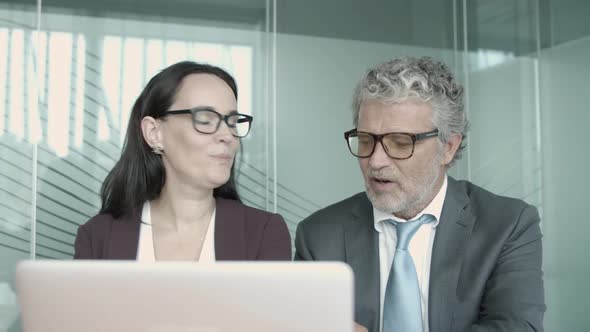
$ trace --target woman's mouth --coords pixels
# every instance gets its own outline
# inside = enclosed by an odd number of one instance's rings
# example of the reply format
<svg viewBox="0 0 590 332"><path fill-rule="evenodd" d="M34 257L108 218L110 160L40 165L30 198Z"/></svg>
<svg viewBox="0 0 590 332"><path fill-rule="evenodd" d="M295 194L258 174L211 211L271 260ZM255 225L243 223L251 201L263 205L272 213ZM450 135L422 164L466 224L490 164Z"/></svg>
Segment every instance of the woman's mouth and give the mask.
<svg viewBox="0 0 590 332"><path fill-rule="evenodd" d="M210 157L220 160L229 161L233 160L233 156L229 154L214 154Z"/></svg>

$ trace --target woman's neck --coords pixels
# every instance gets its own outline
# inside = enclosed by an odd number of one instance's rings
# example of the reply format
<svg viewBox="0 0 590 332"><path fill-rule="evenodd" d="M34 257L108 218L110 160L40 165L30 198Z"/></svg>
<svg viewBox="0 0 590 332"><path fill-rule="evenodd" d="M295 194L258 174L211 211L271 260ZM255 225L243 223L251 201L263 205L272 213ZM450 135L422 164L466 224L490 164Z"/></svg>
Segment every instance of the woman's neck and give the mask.
<svg viewBox="0 0 590 332"><path fill-rule="evenodd" d="M173 190L165 184L159 197L150 202L150 206L153 222L156 226L167 227L172 227L179 229L192 225L196 222L200 223L209 221L215 208L215 199L213 196L213 190L198 190L186 188L179 190Z"/></svg>

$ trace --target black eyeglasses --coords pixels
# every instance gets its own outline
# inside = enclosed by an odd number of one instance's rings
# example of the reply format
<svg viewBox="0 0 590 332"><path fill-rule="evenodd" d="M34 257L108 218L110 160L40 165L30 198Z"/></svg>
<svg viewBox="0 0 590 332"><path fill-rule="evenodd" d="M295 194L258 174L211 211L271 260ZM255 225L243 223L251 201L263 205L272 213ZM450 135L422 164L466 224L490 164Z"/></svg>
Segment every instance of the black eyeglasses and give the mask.
<svg viewBox="0 0 590 332"><path fill-rule="evenodd" d="M222 121L226 123L230 130L231 134L235 137L241 138L247 136L250 130L251 124L253 120L252 116L235 112L231 113L227 115L223 115L210 108L191 108L193 109L175 110L168 111L167 114L175 115L178 114L191 114L192 116L193 127L197 132L205 134L213 134L219 129Z"/></svg>
<svg viewBox="0 0 590 332"><path fill-rule="evenodd" d="M361 131L357 131L357 129L353 129L344 133L350 152L355 156L359 158L368 158L374 153L377 142L381 142L383 148L387 155L394 159L408 159L413 155L416 141L438 136L438 129L423 133L414 134L410 133L387 133L379 135Z"/></svg>

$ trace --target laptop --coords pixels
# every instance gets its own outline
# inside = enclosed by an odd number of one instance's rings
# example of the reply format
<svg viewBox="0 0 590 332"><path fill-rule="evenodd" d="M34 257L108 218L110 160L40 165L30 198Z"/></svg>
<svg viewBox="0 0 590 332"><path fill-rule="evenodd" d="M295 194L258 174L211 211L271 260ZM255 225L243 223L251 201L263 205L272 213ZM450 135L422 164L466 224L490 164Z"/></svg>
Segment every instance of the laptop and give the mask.
<svg viewBox="0 0 590 332"><path fill-rule="evenodd" d="M353 275L351 269L343 263L305 262L286 263L270 262L236 262L205 264L166 262L149 264L126 261L23 261L17 265L16 282L24 332L112 332L116 331L137 332L226 332L246 331L267 332L324 332L328 331L353 332Z"/></svg>

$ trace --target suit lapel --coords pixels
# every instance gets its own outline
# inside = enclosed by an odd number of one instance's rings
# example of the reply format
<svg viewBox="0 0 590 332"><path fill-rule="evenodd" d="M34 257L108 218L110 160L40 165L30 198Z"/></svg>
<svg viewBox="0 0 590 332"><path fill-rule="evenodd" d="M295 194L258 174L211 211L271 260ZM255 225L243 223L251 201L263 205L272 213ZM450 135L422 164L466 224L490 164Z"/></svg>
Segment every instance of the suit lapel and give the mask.
<svg viewBox="0 0 590 332"><path fill-rule="evenodd" d="M236 201L229 200L221 198L216 198L216 205L215 230L214 236L215 244L215 256L217 261L226 260L247 260L247 251L245 235L245 218L244 207Z"/></svg>
<svg viewBox="0 0 590 332"><path fill-rule="evenodd" d="M457 293L457 284L464 256L464 250L471 233L475 219L471 209L469 198L461 186L453 179L449 177L446 196L441 215L441 219L436 231L432 252L429 293L429 319L431 332L449 331L451 322L453 305L456 301Z"/></svg>
<svg viewBox="0 0 590 332"><path fill-rule="evenodd" d="M135 210L131 216L124 216L118 219L113 220L111 224L111 229L107 252L104 256L108 259L121 260L136 260L139 240L141 217L141 209Z"/></svg>
<svg viewBox="0 0 590 332"><path fill-rule="evenodd" d="M352 210L353 220L347 223L344 227L346 262L352 267L355 275L355 296L357 304L356 308L370 308L365 312L361 312L357 311L355 319L360 323L365 325L375 321L377 325L379 321L380 295L379 241L378 235L374 227L372 206L364 193L359 196ZM376 327L366 326L370 331L378 329L378 324Z"/></svg>

